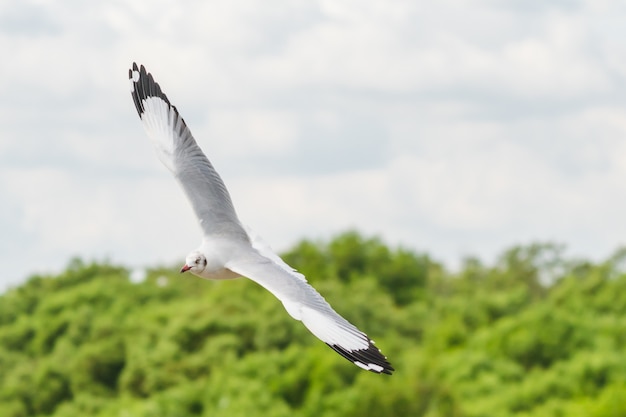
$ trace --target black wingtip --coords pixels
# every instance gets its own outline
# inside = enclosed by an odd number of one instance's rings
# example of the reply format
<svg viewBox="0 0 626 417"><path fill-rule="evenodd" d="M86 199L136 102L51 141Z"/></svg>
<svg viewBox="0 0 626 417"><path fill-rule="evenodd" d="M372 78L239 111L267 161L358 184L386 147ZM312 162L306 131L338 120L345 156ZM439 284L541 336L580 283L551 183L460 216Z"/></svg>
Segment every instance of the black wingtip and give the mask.
<svg viewBox="0 0 626 417"><path fill-rule="evenodd" d="M378 348L377 349L371 340L367 349L356 350L350 351L338 345L326 344L345 358L361 368L375 373L391 375L395 370Z"/></svg>
<svg viewBox="0 0 626 417"><path fill-rule="evenodd" d="M140 118L144 111L143 100L149 97L159 97L174 109L166 95L162 91L158 83L155 82L151 73L148 73L143 65L138 67L137 63L133 62L132 67L129 71L129 79L131 83L131 95Z"/></svg>

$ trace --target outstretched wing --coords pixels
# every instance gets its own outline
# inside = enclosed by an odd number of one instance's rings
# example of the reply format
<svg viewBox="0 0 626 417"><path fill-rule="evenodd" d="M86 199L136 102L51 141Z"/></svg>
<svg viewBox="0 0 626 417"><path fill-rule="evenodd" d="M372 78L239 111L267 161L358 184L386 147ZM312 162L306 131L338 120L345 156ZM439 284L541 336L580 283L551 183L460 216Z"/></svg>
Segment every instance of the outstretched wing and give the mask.
<svg viewBox="0 0 626 417"><path fill-rule="evenodd" d="M317 337L345 358L363 369L378 373L391 374L394 369L369 337L337 313L315 289L307 283L302 275L294 271L284 262L279 263L253 250L242 257L227 262L226 267L236 273L251 279L265 288L280 300L289 314L295 319L300 321Z"/></svg>
<svg viewBox="0 0 626 417"><path fill-rule="evenodd" d="M185 122L176 109L161 90L159 84L155 82L151 74L147 73L143 65L139 69L135 62L129 72L132 97L142 123L154 145L160 160L174 175L179 182L191 204L206 237L213 235L227 235L246 240L247 236L238 219L228 192L220 176L197 144Z"/></svg>

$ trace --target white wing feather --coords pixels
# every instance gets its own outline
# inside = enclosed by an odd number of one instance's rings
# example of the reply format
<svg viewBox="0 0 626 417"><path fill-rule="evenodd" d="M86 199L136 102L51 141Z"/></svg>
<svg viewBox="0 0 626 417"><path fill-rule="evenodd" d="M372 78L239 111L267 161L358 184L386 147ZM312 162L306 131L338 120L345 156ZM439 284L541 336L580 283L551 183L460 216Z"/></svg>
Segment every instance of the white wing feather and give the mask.
<svg viewBox="0 0 626 417"><path fill-rule="evenodd" d="M299 320L317 337L343 356L362 368L375 372L391 373L393 369L383 354L374 346L374 342L365 334L337 313L315 289L307 283L302 275L296 272L280 259L279 263L255 251L251 251L247 255L228 262L225 267L256 282L268 290L282 302L286 310L294 319ZM275 258L281 259L274 254Z"/></svg>
<svg viewBox="0 0 626 417"><path fill-rule="evenodd" d="M174 175L183 189L192 206L206 237L214 235L227 235L247 241L247 235L236 214L229 194L220 176L197 144L183 119L151 76L142 65L140 69L134 63L129 75L131 86L131 94L140 117L145 128L154 145L160 160Z"/></svg>

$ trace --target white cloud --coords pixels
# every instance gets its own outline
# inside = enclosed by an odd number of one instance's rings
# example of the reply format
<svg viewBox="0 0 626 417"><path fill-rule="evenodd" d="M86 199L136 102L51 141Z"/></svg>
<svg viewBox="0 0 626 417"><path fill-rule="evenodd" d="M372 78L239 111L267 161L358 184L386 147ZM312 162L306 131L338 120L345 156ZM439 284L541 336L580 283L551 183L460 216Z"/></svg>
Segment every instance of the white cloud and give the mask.
<svg viewBox="0 0 626 417"><path fill-rule="evenodd" d="M225 150L227 156L234 157L253 154L260 158L276 155L284 158L288 157L289 152L293 151L298 132L296 116L288 111L272 110L261 108L241 109L217 110L209 115L210 124L207 130L207 138L220 138L214 143L208 144L211 148L219 147Z"/></svg>
<svg viewBox="0 0 626 417"><path fill-rule="evenodd" d="M605 256L624 240L626 133L624 90L626 70L624 8L620 2L472 2L254 1L212 2L172 1L48 2L0 2L0 45L5 59L0 67L0 228L0 263L6 266L2 282L15 282L33 271L62 267L71 256L108 257L134 267L179 259L197 244L200 234L183 195L155 157L138 121L127 90L126 71L132 60L145 64L181 111L201 145L225 178L242 218L280 250L302 237L323 237L351 227L430 252L449 263L470 252L489 258L509 244L537 239L562 240L582 255Z"/></svg>

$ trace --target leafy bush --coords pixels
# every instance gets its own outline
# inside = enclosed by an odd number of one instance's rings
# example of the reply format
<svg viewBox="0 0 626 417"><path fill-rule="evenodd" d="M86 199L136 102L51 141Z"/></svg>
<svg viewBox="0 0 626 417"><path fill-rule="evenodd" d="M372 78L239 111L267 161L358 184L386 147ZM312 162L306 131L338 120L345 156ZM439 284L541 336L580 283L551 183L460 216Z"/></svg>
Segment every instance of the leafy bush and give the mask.
<svg viewBox="0 0 626 417"><path fill-rule="evenodd" d="M626 416L626 362L623 355L626 344L626 251L622 249L602 263L564 257L563 247L546 243L510 248L491 267L477 259L468 257L460 271L452 273L425 255L387 246L376 238L365 238L352 230L328 242L299 242L283 259L300 270L339 312L373 337L398 371L391 377L361 371L333 352L287 315L278 299L249 280L210 282L177 273L175 268L153 268L142 283L132 283L126 268L74 259L59 276L37 276L0 296L0 415L8 417L45 416L288 416L502 416Z"/></svg>

